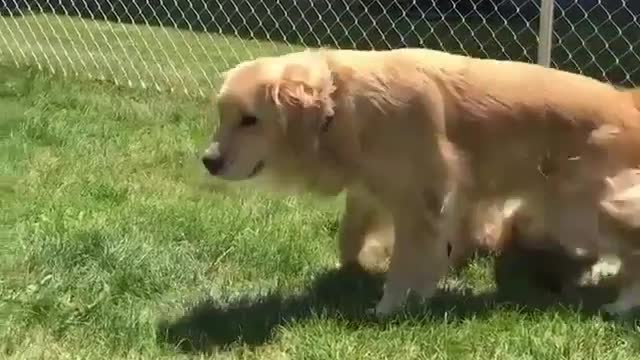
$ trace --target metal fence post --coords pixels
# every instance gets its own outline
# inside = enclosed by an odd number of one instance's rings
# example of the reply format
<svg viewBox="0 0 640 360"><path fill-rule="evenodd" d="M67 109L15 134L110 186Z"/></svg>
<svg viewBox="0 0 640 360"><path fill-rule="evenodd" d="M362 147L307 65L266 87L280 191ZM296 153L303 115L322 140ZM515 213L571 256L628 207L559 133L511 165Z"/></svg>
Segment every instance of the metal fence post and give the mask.
<svg viewBox="0 0 640 360"><path fill-rule="evenodd" d="M551 65L551 55L553 43L553 24L555 0L541 0L540 19L539 23L538 42L537 60L538 64L548 67Z"/></svg>

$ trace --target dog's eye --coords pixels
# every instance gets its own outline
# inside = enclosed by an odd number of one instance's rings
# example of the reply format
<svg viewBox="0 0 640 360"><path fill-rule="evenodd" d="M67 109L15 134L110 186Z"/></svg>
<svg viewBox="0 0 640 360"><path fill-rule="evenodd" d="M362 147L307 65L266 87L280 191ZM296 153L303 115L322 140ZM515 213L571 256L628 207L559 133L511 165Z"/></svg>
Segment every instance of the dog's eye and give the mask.
<svg viewBox="0 0 640 360"><path fill-rule="evenodd" d="M253 126L257 124L258 120L255 116L243 116L241 120L240 125L242 127L249 127Z"/></svg>

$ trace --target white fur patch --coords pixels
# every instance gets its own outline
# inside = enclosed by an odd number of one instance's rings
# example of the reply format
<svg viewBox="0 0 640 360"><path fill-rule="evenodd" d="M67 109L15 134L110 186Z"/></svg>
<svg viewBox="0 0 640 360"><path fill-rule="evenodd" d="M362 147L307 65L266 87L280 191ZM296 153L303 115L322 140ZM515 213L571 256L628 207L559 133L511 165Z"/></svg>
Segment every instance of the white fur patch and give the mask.
<svg viewBox="0 0 640 360"><path fill-rule="evenodd" d="M640 227L640 169L629 169L619 173L614 177L606 178L608 188L606 197L600 204L608 214L617 219L624 222L633 227Z"/></svg>

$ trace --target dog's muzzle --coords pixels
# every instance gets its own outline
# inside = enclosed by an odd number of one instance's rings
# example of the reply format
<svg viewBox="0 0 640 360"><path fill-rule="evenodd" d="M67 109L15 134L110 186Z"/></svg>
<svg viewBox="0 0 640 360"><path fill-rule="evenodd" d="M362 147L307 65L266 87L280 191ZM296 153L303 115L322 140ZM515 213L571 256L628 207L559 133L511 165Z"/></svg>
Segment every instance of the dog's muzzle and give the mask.
<svg viewBox="0 0 640 360"><path fill-rule="evenodd" d="M202 156L202 162L205 167L211 175L218 175L223 168L225 164L224 158L220 155L219 147L217 143L212 143Z"/></svg>

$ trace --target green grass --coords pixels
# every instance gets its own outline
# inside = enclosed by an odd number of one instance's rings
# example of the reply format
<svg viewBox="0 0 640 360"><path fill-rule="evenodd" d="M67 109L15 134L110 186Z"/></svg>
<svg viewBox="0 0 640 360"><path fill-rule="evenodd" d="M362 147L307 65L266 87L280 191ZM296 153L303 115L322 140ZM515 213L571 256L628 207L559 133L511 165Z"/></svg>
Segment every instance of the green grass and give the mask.
<svg viewBox="0 0 640 360"><path fill-rule="evenodd" d="M279 197L211 181L204 175L196 159L212 126L206 102L161 93L127 90L114 85L86 82L70 82L38 71L0 67L1 188L3 234L0 263L0 352L2 359L135 358L211 357L277 359L417 358L442 359L632 359L640 355L637 327L604 320L597 316L561 304L548 307L515 305L495 297L489 260L479 259L429 308L420 307L387 322L375 322L363 315L364 309L373 305L380 293L380 279L332 270L336 259L335 235L341 200Z"/></svg>
<svg viewBox="0 0 640 360"><path fill-rule="evenodd" d="M376 322L362 314L380 296L381 280L350 271L336 272L336 231L342 201L302 197L280 197L207 179L197 159L216 121L204 98L125 88L141 80L151 87L186 89L207 94L215 85L215 74L243 59L290 50L289 45L242 40L233 37L69 19L40 15L21 18L0 18L0 60L0 112L0 220L0 359L146 359L171 358L340 359L376 358L473 359L634 359L640 355L639 325L608 321L586 309L538 293L496 292L491 273L492 259L479 259L460 275L450 277L449 286L429 307L418 307L387 322ZM177 47L168 55L161 52L171 43ZM480 51L497 45L490 41Z"/></svg>

